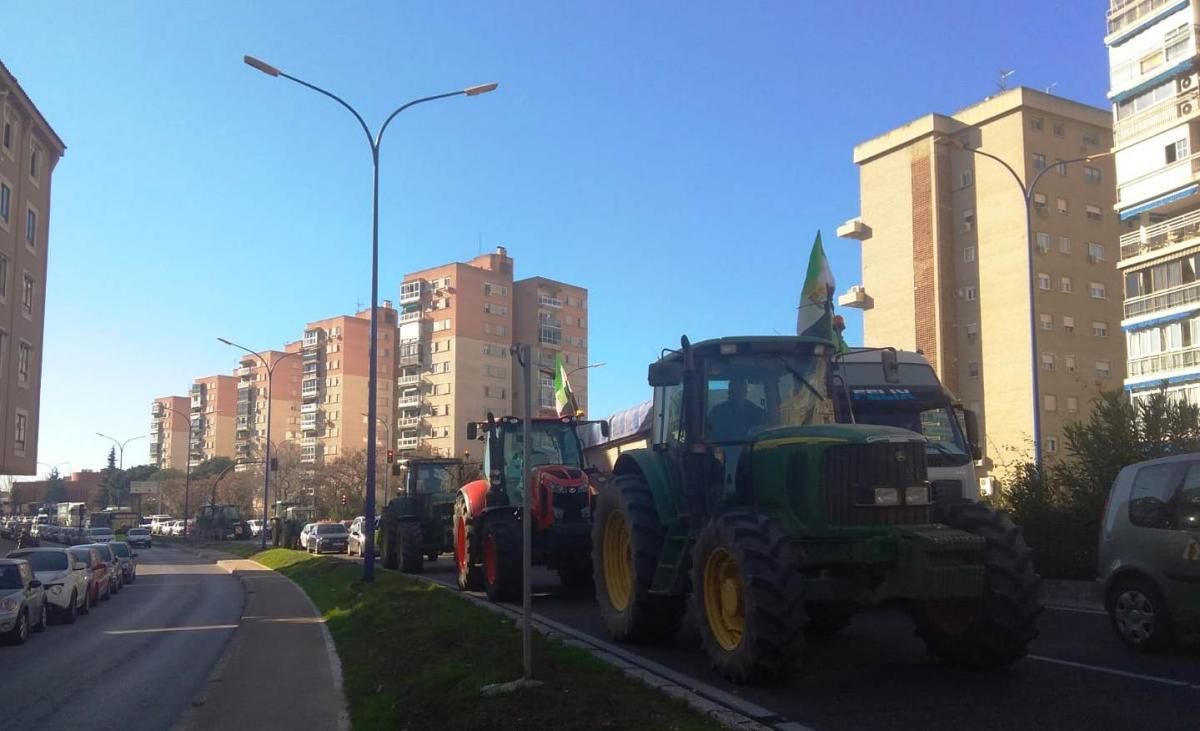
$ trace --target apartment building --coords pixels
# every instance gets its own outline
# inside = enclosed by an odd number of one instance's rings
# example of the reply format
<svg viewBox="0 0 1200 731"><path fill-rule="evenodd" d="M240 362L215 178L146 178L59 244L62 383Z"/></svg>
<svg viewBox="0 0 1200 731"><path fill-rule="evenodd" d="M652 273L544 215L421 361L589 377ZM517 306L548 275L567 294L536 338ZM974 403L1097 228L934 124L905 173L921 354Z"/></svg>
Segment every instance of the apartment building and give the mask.
<svg viewBox="0 0 1200 731"><path fill-rule="evenodd" d="M150 463L155 465L160 469L175 469L182 470L186 469L190 415L190 399L182 396L167 396L154 399L151 412L152 418L149 439L149 451Z"/></svg>
<svg viewBox="0 0 1200 731"><path fill-rule="evenodd" d="M40 398L49 237L49 222L52 174L66 147L5 65L0 62L0 474L35 475L40 417Z"/></svg>
<svg viewBox="0 0 1200 731"><path fill-rule="evenodd" d="M237 378L227 375L214 375L195 380L190 388L191 448L190 460L193 467L206 460L218 457L235 458L235 430L237 395Z"/></svg>
<svg viewBox="0 0 1200 731"><path fill-rule="evenodd" d="M298 438L303 462L317 464L367 448L367 419L370 329L370 309L351 316L339 316L308 323L300 341L298 409ZM379 418L377 448L385 448L390 427L395 422L397 342L397 313L389 300L377 309L377 361L378 367L377 414Z"/></svg>
<svg viewBox="0 0 1200 731"><path fill-rule="evenodd" d="M1105 40L1109 55L1115 165L1118 199L1115 206L1122 224L1118 268L1125 281L1121 328L1127 347L1126 388L1135 399L1158 390L1165 381L1169 394L1200 405L1200 257L1200 156L1195 152L1200 141L1200 79L1197 75L1197 33L1200 11L1194 3L1159 0L1111 0Z"/></svg>
<svg viewBox="0 0 1200 731"><path fill-rule="evenodd" d="M1115 193L1109 112L1026 88L1007 90L952 115L930 114L855 147L853 159L860 169L861 215L839 228L838 235L862 242L862 282L839 299L839 304L863 309L865 344L922 350L948 388L980 416L986 470L996 461L1032 456L1035 407L1040 411L1043 455L1051 459L1063 449L1063 425L1088 418L1091 402L1101 389L1118 388L1124 374L1123 343L1116 329L1121 317L1120 276L1115 266L1120 225L1114 212ZM975 151L999 157L1025 182L1040 174L1028 207L1034 239L1026 244L1027 211L1022 191L1004 165ZM1038 392L1035 396L1031 326L1031 290L1036 340Z"/></svg>
<svg viewBox="0 0 1200 731"><path fill-rule="evenodd" d="M235 457L248 462L259 461L264 459L268 411L271 419L270 429L272 442L277 445L285 441L299 440L301 374L302 368L301 343L297 341L286 346L283 351L269 350L260 353L262 360L248 354L242 358L234 372L237 383L235 434ZM268 384L269 370L274 373ZM268 410L268 395L271 404Z"/></svg>
<svg viewBox="0 0 1200 731"><path fill-rule="evenodd" d="M539 405L553 410L553 350L562 350L574 363L586 364L586 289L538 277L514 282L514 262L503 246L466 262L450 263L405 275L401 285L395 433L395 448L403 453L418 449L435 455L480 457L479 445L466 439L466 423L484 420L489 412L499 416L519 413L521 375L510 352L514 342L539 345L541 365L546 371L539 374ZM586 371L571 377L580 405L587 404Z"/></svg>

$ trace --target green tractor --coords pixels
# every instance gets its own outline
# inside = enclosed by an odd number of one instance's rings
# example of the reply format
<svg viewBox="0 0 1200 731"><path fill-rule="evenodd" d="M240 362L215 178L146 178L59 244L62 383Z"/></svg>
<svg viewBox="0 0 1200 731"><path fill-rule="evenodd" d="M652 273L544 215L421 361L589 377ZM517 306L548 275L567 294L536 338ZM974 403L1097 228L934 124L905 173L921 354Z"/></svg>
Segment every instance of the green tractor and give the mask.
<svg viewBox="0 0 1200 731"><path fill-rule="evenodd" d="M452 522L456 495L466 478L466 465L458 458L410 458L399 465L403 480L399 495L391 500L383 511L379 538L383 567L390 569L399 569L411 573L421 573L424 560L435 561L440 554L453 551L453 527Z"/></svg>
<svg viewBox="0 0 1200 731"><path fill-rule="evenodd" d="M294 501L276 500L274 515L271 520L271 538L274 546L295 549L299 549L299 536L305 524L314 522L315 510L312 506L308 505L303 506Z"/></svg>
<svg viewBox="0 0 1200 731"><path fill-rule="evenodd" d="M240 540L251 536L249 524L242 519L240 506L230 504L208 504L199 507L196 518L195 529L200 538L207 541Z"/></svg>
<svg viewBox="0 0 1200 731"><path fill-rule="evenodd" d="M892 600L906 606L929 653L954 666L986 669L1005 666L1022 657L1036 633L1038 578L1021 531L1005 515L973 502L937 504L927 477L925 439L914 432L890 427L837 423L830 391L834 343L813 337L736 337L691 344L685 337L679 350L669 351L648 369L654 396L653 428L648 448L621 453L611 481L599 491L593 516L592 551L597 601L609 634L620 641L666 640L679 630L689 593L704 648L718 674L736 682L762 682L785 676L795 665L808 635L836 632L847 624L856 609Z"/></svg>

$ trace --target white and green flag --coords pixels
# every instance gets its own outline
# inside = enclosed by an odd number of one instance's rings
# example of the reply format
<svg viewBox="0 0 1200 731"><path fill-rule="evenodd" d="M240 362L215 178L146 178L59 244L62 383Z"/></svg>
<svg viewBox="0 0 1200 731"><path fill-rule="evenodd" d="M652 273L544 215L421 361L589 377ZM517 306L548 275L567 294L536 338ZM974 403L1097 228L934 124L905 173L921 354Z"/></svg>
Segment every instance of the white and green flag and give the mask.
<svg viewBox="0 0 1200 731"><path fill-rule="evenodd" d="M556 409L560 417L574 416L577 410L575 398L568 380L562 353L558 351L556 355L554 388Z"/></svg>
<svg viewBox="0 0 1200 731"><path fill-rule="evenodd" d="M833 296L835 289L834 278L823 250L820 231L818 231L810 255L806 275L801 292L797 315L796 333L800 336L820 337L832 341L836 341L833 325Z"/></svg>

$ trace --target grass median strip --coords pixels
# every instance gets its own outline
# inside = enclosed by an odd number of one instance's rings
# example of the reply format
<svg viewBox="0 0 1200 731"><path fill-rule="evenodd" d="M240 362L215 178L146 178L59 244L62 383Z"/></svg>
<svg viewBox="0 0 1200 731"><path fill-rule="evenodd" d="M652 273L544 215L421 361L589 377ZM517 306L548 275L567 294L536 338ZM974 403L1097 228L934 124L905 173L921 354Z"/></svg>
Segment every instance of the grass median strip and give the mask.
<svg viewBox="0 0 1200 731"><path fill-rule="evenodd" d="M345 690L355 731L429 728L488 729L534 728L579 729L717 729L721 726L681 701L672 699L631 679L582 650L534 635L535 676L545 684L502 696L482 697L482 686L521 677L520 631L510 620L460 599L450 592L388 571L378 571L374 586L362 584L360 565L285 549L271 549L253 558L291 578L308 593L325 617L343 664Z"/></svg>

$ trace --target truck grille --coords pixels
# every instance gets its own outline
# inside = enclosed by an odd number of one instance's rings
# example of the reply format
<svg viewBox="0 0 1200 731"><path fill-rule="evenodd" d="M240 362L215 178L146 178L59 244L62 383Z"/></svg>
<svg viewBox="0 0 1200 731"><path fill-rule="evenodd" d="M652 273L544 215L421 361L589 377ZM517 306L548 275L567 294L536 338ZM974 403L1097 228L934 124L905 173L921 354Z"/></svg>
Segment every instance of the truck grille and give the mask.
<svg viewBox="0 0 1200 731"><path fill-rule="evenodd" d="M878 487L893 487L901 490L906 487L927 484L927 470L924 444L920 442L875 442L833 446L826 450L821 489L828 522L834 525L906 525L927 524L930 520L929 506L914 506L874 507L874 489Z"/></svg>

